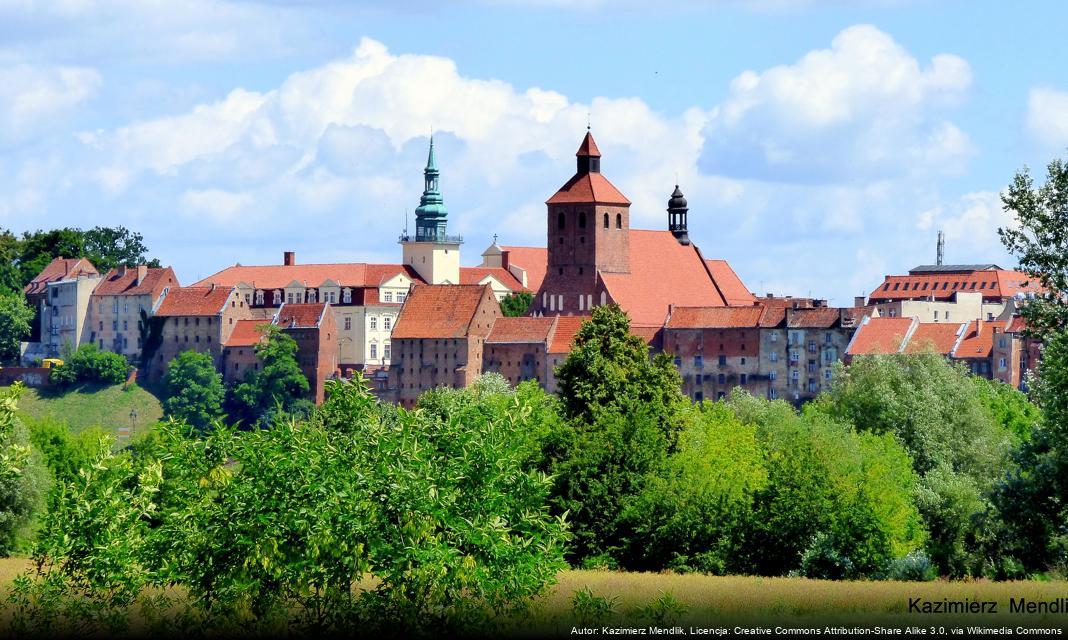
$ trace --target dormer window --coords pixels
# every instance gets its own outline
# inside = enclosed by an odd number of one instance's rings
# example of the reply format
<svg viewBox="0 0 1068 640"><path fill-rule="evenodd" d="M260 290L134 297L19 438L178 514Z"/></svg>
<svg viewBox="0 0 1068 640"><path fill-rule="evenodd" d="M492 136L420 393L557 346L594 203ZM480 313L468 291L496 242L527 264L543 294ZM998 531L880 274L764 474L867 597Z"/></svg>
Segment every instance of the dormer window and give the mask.
<svg viewBox="0 0 1068 640"><path fill-rule="evenodd" d="M277 305L281 303L282 299L282 292L279 290L275 290L273 293L273 304Z"/></svg>
<svg viewBox="0 0 1068 640"><path fill-rule="evenodd" d="M264 292L261 290L257 290L255 293L255 304L260 305L264 305Z"/></svg>
<svg viewBox="0 0 1068 640"><path fill-rule="evenodd" d="M343 303L350 304L352 299L351 293L351 289L346 288L343 292Z"/></svg>

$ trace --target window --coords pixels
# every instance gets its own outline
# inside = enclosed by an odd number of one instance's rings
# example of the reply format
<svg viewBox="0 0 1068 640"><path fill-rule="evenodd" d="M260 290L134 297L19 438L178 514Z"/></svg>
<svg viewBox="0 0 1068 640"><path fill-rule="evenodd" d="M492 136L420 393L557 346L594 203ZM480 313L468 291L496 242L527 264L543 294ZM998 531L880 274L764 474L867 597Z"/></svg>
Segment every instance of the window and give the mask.
<svg viewBox="0 0 1068 640"><path fill-rule="evenodd" d="M830 332L826 332L825 335L825 343L827 344L831 344L832 342L832 333Z"/></svg>
<svg viewBox="0 0 1068 640"><path fill-rule="evenodd" d="M703 368L703 356L701 355L695 355L694 358L694 367L697 368Z"/></svg>
<svg viewBox="0 0 1068 640"><path fill-rule="evenodd" d="M113 301L113 313L118 313L119 309L119 302L117 298Z"/></svg>
<svg viewBox="0 0 1068 640"><path fill-rule="evenodd" d="M725 366L727 363L726 356L723 355L719 356L718 361L719 366Z"/></svg>
<svg viewBox="0 0 1068 640"><path fill-rule="evenodd" d="M291 304L295 303L295 294L292 292L287 292L286 297L286 299L287 303Z"/></svg>
<svg viewBox="0 0 1068 640"><path fill-rule="evenodd" d="M384 301L387 302L392 302L393 300L393 296L392 292L385 292L384 297Z"/></svg>
<svg viewBox="0 0 1068 640"><path fill-rule="evenodd" d="M377 330L377 316L370 316L370 329L373 330Z"/></svg>
<svg viewBox="0 0 1068 640"><path fill-rule="evenodd" d="M128 305L128 301L124 300L123 305L123 311L124 313L128 313L129 311Z"/></svg>
<svg viewBox="0 0 1068 640"><path fill-rule="evenodd" d="M123 323L123 329L124 331L128 330L128 321L124 320Z"/></svg>
<svg viewBox="0 0 1068 640"><path fill-rule="evenodd" d="M740 374L740 384L742 385L746 385L748 381L748 377L747 374L743 373L744 374Z"/></svg>
<svg viewBox="0 0 1068 640"><path fill-rule="evenodd" d="M280 304L282 294L280 290L275 290L273 293L272 300L273 298L273 304L277 305Z"/></svg>
<svg viewBox="0 0 1068 640"><path fill-rule="evenodd" d="M799 351L796 349L791 349L789 354L789 358L791 363L795 363L799 362Z"/></svg>
<svg viewBox="0 0 1068 640"><path fill-rule="evenodd" d="M778 356L777 352L773 351L771 351L769 356L769 360L772 362L777 362L778 358Z"/></svg>
<svg viewBox="0 0 1068 640"><path fill-rule="evenodd" d="M609 217L608 213L605 213L603 217L603 227L606 229L610 228L609 227Z"/></svg>
<svg viewBox="0 0 1068 640"><path fill-rule="evenodd" d="M557 223L558 229L565 229L566 225L566 220L565 213L561 211L558 214L557 219Z"/></svg>
<svg viewBox="0 0 1068 640"><path fill-rule="evenodd" d="M682 361L680 356L676 355L674 358L674 363L676 367L681 367Z"/></svg>
<svg viewBox="0 0 1068 640"><path fill-rule="evenodd" d="M390 343L386 343L385 345L384 343L384 359L390 359L391 357L391 345Z"/></svg>
<svg viewBox="0 0 1068 640"><path fill-rule="evenodd" d="M351 320L352 320L351 316L346 316L344 319L344 330L348 331L351 330Z"/></svg>
<svg viewBox="0 0 1068 640"><path fill-rule="evenodd" d="M890 309L889 310L889 314L888 314L890 318L896 317L896 310L892 308Z"/></svg>
<svg viewBox="0 0 1068 640"><path fill-rule="evenodd" d="M264 305L264 292L261 290L257 290L255 294L255 304L260 305Z"/></svg>
<svg viewBox="0 0 1068 640"><path fill-rule="evenodd" d="M703 401L703 393L699 391L696 391L694 395L694 400L699 403Z"/></svg>
<svg viewBox="0 0 1068 640"><path fill-rule="evenodd" d="M824 372L824 379L828 381L832 379L833 374L831 369L826 369Z"/></svg>
<svg viewBox="0 0 1068 640"><path fill-rule="evenodd" d="M770 335L769 341L773 343L777 342L778 337L778 333L773 331Z"/></svg>
<svg viewBox="0 0 1068 640"><path fill-rule="evenodd" d="M817 383L815 379L811 378L808 381L808 392L813 393L817 391Z"/></svg>
<svg viewBox="0 0 1068 640"><path fill-rule="evenodd" d="M405 302L406 298L406 293L398 293L397 296L397 302L401 303Z"/></svg>
<svg viewBox="0 0 1068 640"><path fill-rule="evenodd" d="M809 341L808 347L808 351L811 353L816 353L817 351L817 345L815 341Z"/></svg>
<svg viewBox="0 0 1068 640"><path fill-rule="evenodd" d="M112 323L112 329L113 331L117 331L118 329L118 322L117 320L113 320Z"/></svg>
<svg viewBox="0 0 1068 640"><path fill-rule="evenodd" d="M726 375L722 373L721 372L718 376L718 383L722 385L726 383Z"/></svg>
<svg viewBox="0 0 1068 640"><path fill-rule="evenodd" d="M1004 371L1006 368L1006 359L1003 357L999 359L999 361L998 366L1000 371Z"/></svg>
<svg viewBox="0 0 1068 640"><path fill-rule="evenodd" d="M383 321L383 328L386 332L391 330L392 316L384 316Z"/></svg>
<svg viewBox="0 0 1068 640"><path fill-rule="evenodd" d="M769 380L773 381L777 379L777 371L773 370L769 372Z"/></svg>
<svg viewBox="0 0 1068 640"><path fill-rule="evenodd" d="M99 330L102 331L103 331L103 326L104 324L102 320L100 321L99 322Z"/></svg>
<svg viewBox="0 0 1068 640"><path fill-rule="evenodd" d="M581 229L587 228L586 227L587 220L585 212L579 212L578 223L578 227Z"/></svg>
<svg viewBox="0 0 1068 640"><path fill-rule="evenodd" d="M769 392L769 399L773 400L777 398L777 393L775 389L770 389Z"/></svg>
<svg viewBox="0 0 1068 640"><path fill-rule="evenodd" d="M746 363L746 359L745 357L741 357L740 359L740 363L741 365L745 365Z"/></svg>
<svg viewBox="0 0 1068 640"><path fill-rule="evenodd" d="M808 372L812 373L816 372L817 368L817 365L815 360L809 360L807 364L807 368Z"/></svg>
<svg viewBox="0 0 1068 640"><path fill-rule="evenodd" d="M343 303L347 304L351 303L351 289L346 288L343 292Z"/></svg>
<svg viewBox="0 0 1068 640"><path fill-rule="evenodd" d="M616 216L616 228L618 229L622 229L622 218L621 214L617 213Z"/></svg>
<svg viewBox="0 0 1068 640"><path fill-rule="evenodd" d="M377 344L371 344L370 347L370 358L373 359L377 359Z"/></svg>

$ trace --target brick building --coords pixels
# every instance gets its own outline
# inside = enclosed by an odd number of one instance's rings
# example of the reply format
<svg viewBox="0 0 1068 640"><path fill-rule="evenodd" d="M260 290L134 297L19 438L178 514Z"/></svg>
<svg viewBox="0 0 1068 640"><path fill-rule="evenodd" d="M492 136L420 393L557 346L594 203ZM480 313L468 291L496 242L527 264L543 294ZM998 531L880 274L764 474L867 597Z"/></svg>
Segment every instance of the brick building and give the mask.
<svg viewBox="0 0 1068 640"><path fill-rule="evenodd" d="M143 338L142 325L147 331L147 319L152 316L170 290L179 286L178 279L171 268L151 268L141 265L134 268L121 266L105 274L92 293L88 315L83 337L84 341L97 345L101 349L125 355L131 362L137 362L141 355Z"/></svg>
<svg viewBox="0 0 1068 640"><path fill-rule="evenodd" d="M209 286L205 287L180 287L171 290L157 310L153 323L153 330L158 332L158 343L150 354L149 378L159 380L165 374L170 361L180 353L187 350L210 354L217 369L224 370L223 348L229 340L238 321L251 319L250 310L236 288Z"/></svg>
<svg viewBox="0 0 1068 640"><path fill-rule="evenodd" d="M285 304L279 309L273 323L296 342L298 347L297 359L302 371L308 379L311 394L316 404L321 404L325 396L324 386L326 380L336 377L338 372L338 353L337 326L329 303L305 304Z"/></svg>
<svg viewBox="0 0 1068 640"><path fill-rule="evenodd" d="M483 364L482 368L484 372L497 372L504 376L513 386L527 380L534 380L543 385L547 385L549 364L548 350L555 327L558 318L512 317L501 317L494 322L492 329L485 342Z"/></svg>
<svg viewBox="0 0 1068 640"><path fill-rule="evenodd" d="M393 332L395 365L391 367L389 387L396 395L396 400L405 406L412 406L422 392L439 386L466 387L482 373L485 342L502 311L489 285L424 285L414 287L401 312Z"/></svg>
<svg viewBox="0 0 1068 640"><path fill-rule="evenodd" d="M250 370L254 372L259 370L260 363L255 351L255 346L262 342L264 335L263 327L267 322L257 319L244 319L235 321L234 329L224 345L221 369L225 382L231 384L243 381Z"/></svg>

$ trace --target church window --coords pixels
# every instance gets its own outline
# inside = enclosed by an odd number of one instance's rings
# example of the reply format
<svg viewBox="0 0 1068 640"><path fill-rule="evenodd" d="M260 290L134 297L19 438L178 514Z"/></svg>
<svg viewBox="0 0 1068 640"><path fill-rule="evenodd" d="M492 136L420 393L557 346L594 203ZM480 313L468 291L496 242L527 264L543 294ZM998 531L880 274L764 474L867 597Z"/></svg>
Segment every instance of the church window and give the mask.
<svg viewBox="0 0 1068 640"><path fill-rule="evenodd" d="M610 228L609 227L609 216L606 212L603 216L603 227L606 229Z"/></svg>
<svg viewBox="0 0 1068 640"><path fill-rule="evenodd" d="M602 291L600 294L600 305L603 306L606 304L606 292Z"/></svg>
<svg viewBox="0 0 1068 640"><path fill-rule="evenodd" d="M593 302L592 301L592 294L588 294L587 297L587 309L592 309Z"/></svg>
<svg viewBox="0 0 1068 640"><path fill-rule="evenodd" d="M557 218L558 229L565 229L566 225L566 220L564 212L559 212Z"/></svg>
<svg viewBox="0 0 1068 640"><path fill-rule="evenodd" d="M587 221L585 212L579 212L578 227L583 229L586 228L586 223Z"/></svg>
<svg viewBox="0 0 1068 640"><path fill-rule="evenodd" d="M564 297L562 294L558 295L558 307L560 311L564 311Z"/></svg>
<svg viewBox="0 0 1068 640"><path fill-rule="evenodd" d="M622 229L622 215L617 213L616 218L616 228L618 229Z"/></svg>
<svg viewBox="0 0 1068 640"><path fill-rule="evenodd" d="M583 306L584 300L583 301L583 296L579 295L578 299L579 301L578 311L582 311L584 310Z"/></svg>

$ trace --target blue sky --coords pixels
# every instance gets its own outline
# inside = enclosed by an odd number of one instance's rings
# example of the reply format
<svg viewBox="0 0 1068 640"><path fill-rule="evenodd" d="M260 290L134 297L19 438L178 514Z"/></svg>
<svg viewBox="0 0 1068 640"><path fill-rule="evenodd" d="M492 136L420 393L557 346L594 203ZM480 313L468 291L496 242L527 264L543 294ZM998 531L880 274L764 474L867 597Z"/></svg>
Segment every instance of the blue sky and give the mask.
<svg viewBox="0 0 1068 640"><path fill-rule="evenodd" d="M1013 263L997 241L996 228L1011 223L997 196L1017 168L1028 164L1037 174L1068 146L1068 48L1062 37L1068 6L1059 2L1004 3L907 0L660 0L517 0L442 2L242 1L0 0L0 225L17 231L66 225L124 225L143 232L152 250L188 283L230 264L276 263L283 250L295 250L301 262L398 260L397 233L418 201L428 132L434 128L451 231L465 234L464 263L475 264L494 232L507 244L545 245L544 200L570 176L588 112L603 155L603 171L632 201L633 227L665 228L665 205L677 175L690 203L691 234L707 257L727 258L754 292L818 296L844 305L875 287L884 276L933 259L936 231L945 229L949 261Z"/></svg>

